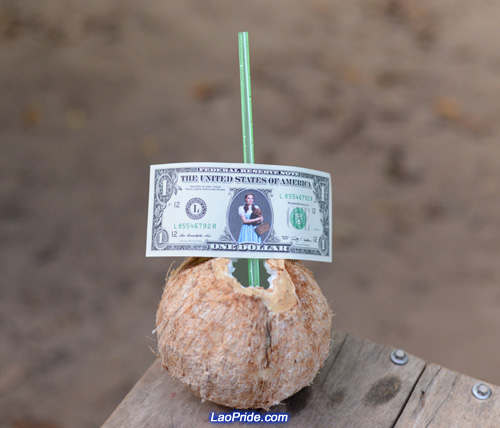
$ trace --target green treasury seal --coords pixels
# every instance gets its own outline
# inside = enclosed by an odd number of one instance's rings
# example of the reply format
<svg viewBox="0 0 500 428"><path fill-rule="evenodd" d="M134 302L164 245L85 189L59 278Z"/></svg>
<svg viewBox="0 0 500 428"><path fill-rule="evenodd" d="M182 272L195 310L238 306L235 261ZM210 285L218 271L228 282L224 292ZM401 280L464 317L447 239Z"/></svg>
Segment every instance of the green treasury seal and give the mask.
<svg viewBox="0 0 500 428"><path fill-rule="evenodd" d="M306 214L305 210L299 207L293 210L290 215L290 221L292 225L295 229L300 230L304 228L306 224Z"/></svg>

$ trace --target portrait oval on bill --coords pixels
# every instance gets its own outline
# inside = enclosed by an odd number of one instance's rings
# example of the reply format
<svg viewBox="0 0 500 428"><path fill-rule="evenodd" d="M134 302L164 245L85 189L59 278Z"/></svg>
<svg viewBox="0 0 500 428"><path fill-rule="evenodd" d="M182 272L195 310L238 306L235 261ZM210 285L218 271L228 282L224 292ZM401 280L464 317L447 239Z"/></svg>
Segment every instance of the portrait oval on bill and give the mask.
<svg viewBox="0 0 500 428"><path fill-rule="evenodd" d="M227 213L227 223L234 242L243 243L264 243L272 228L273 220L273 211L269 200L263 192L256 189L242 189L236 193L230 202Z"/></svg>

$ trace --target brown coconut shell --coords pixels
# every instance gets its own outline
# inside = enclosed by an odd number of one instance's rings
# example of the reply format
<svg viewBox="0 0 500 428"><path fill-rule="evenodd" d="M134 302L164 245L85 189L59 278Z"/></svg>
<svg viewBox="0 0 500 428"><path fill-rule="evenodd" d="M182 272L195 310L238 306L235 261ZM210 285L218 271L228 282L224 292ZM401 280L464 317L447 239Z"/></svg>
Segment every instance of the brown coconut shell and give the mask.
<svg viewBox="0 0 500 428"><path fill-rule="evenodd" d="M310 384L327 357L330 347L331 309L311 273L299 261L279 260L267 260L276 274L272 287L266 290L260 287L244 287L228 273L229 259L219 258L211 259L189 258L169 276L158 308L156 324L158 339L158 352L164 366L174 378L189 388L195 395L222 405L241 409L250 408L268 409Z"/></svg>

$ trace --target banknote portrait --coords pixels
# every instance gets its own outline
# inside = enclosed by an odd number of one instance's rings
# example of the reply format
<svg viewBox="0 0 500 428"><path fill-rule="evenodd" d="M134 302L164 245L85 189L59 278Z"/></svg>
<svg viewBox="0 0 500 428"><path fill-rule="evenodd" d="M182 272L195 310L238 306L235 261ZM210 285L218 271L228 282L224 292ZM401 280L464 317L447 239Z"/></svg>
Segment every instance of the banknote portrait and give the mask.
<svg viewBox="0 0 500 428"><path fill-rule="evenodd" d="M273 214L270 202L264 193L256 189L242 189L236 193L230 202L228 210L228 224L230 232L234 241L240 243L248 242L262 244L266 239L273 224Z"/></svg>

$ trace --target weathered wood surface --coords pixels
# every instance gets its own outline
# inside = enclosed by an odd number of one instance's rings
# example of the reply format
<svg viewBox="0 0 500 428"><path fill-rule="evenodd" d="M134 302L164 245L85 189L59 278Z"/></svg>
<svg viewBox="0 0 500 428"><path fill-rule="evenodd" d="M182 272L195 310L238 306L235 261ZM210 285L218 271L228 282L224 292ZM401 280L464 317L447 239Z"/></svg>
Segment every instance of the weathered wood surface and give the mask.
<svg viewBox="0 0 500 428"><path fill-rule="evenodd" d="M394 349L343 333L332 332L334 342L329 357L313 383L279 405L272 408L271 412L287 412L290 416L287 427L407 428L442 427L466 428L471 427L500 427L500 388L490 385L492 396L486 400L479 400L472 395L472 388L476 380L432 364L427 365L423 360L410 355L406 365L395 365L389 357ZM217 426L209 421L210 413L228 412L232 410L198 398L180 384L176 383L162 367L156 360L102 427L115 428L211 427ZM267 412L259 411L262 416Z"/></svg>
<svg viewBox="0 0 500 428"><path fill-rule="evenodd" d="M429 364L418 382L412 395L397 423L396 428L419 427L436 428L455 427L460 428L471 427L487 427L496 428L500 427L500 387L488 384L492 395L486 400L479 400L472 393L472 388L479 381L469 377L433 364Z"/></svg>

